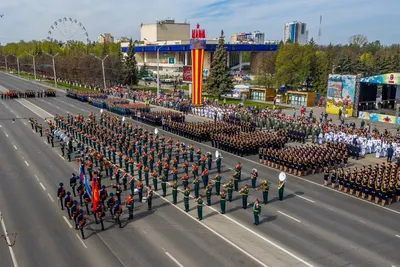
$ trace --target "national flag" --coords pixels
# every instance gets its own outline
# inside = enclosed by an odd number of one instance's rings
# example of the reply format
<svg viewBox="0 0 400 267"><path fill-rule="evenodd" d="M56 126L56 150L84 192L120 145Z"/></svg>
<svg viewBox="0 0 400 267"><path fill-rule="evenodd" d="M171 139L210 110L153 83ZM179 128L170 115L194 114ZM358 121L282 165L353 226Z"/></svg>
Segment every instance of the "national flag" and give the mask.
<svg viewBox="0 0 400 267"><path fill-rule="evenodd" d="M83 176L83 181L85 188L86 191L90 197L92 196L91 187L90 189L89 181L86 175L84 173Z"/></svg>
<svg viewBox="0 0 400 267"><path fill-rule="evenodd" d="M79 174L80 179L83 183L84 181L84 174L82 168L83 167L80 167Z"/></svg>
<svg viewBox="0 0 400 267"><path fill-rule="evenodd" d="M99 195L99 191L97 178L94 178L93 176L92 185L92 211L95 212L96 212L97 208L97 202L100 200Z"/></svg>

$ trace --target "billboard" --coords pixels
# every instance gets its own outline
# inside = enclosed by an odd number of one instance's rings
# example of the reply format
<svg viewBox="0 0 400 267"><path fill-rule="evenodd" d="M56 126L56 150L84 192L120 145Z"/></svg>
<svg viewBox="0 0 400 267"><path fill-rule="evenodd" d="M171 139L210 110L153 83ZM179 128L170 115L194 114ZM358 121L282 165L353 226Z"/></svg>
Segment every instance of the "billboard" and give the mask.
<svg viewBox="0 0 400 267"><path fill-rule="evenodd" d="M369 77L362 78L361 77L360 82L364 83L381 84L385 84L400 85L400 73L388 73L390 74L385 74Z"/></svg>
<svg viewBox="0 0 400 267"><path fill-rule="evenodd" d="M192 82L192 67L190 66L183 66L183 73L182 78L183 76L183 82Z"/></svg>
<svg viewBox="0 0 400 267"><path fill-rule="evenodd" d="M353 109L355 90L357 76L353 75L342 75L330 74L328 78L328 83L326 103L326 112L330 114L338 114L340 109L346 112L350 116L352 115Z"/></svg>
<svg viewBox="0 0 400 267"><path fill-rule="evenodd" d="M361 112L360 110L359 114L359 118L362 119L377 122L382 122L396 124L400 124L400 117L396 118L396 116L394 116L383 114L372 113L366 112Z"/></svg>

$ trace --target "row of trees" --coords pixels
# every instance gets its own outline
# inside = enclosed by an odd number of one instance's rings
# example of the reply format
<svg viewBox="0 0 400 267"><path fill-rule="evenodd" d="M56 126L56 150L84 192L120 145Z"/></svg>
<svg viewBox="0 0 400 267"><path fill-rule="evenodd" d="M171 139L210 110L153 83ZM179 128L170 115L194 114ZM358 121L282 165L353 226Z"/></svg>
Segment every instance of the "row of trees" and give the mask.
<svg viewBox="0 0 400 267"><path fill-rule="evenodd" d="M341 74L361 74L364 76L369 76L394 72L400 72L400 45L383 46L379 41L369 42L366 36L358 35L354 35L349 40L348 45L331 45L325 46L317 45L312 38L307 45L301 45L289 42L281 43L278 51L253 54L252 59L252 71L256 76L256 83L263 86L272 87L285 85L295 88L311 90L322 93L326 93L328 75L332 73Z"/></svg>
<svg viewBox="0 0 400 267"><path fill-rule="evenodd" d="M104 61L106 81L109 86L115 83L134 85L138 83L138 72L136 60L133 52L129 52L133 50L134 43L130 40L130 45L126 59L123 59L120 44L108 43L101 44L97 43L85 44L77 42L65 45L58 43L45 41L43 42L35 41L27 42L21 41L18 43L10 43L4 46L0 46L0 66L5 66L6 60L8 69L18 70L17 63L19 61L20 72L24 72L33 73L33 63L32 56L35 56L35 65L37 75L49 77L53 76L52 60L51 56L57 55L55 59L57 78L62 80L74 82L90 86L102 87L103 81L101 60L108 56Z"/></svg>

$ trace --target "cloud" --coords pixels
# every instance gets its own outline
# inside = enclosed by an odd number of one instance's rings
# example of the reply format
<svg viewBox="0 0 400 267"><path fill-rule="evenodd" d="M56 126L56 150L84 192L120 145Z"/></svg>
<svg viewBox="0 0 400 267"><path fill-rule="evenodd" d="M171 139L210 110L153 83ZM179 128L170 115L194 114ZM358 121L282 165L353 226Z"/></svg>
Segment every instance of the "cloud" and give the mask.
<svg viewBox="0 0 400 267"><path fill-rule="evenodd" d="M282 39L284 23L296 20L307 22L310 36L317 37L319 25L319 16L323 15L322 34L321 43L345 43L350 35L359 33L367 35L371 40L382 39L384 43L398 43L400 39L400 31L396 30L397 20L397 12L400 8L400 1L396 0L375 1L369 0L254 0L172 0L120 1L98 0L14 0L10 1L0 1L0 13L6 14L0 21L0 42L6 42L47 38L47 32L54 21L60 18L71 17L78 20L86 27L91 40L96 40L98 35L107 31L118 37L125 36L140 39L140 23L151 23L167 17L173 17L178 23L188 19L193 26L198 23L206 29L208 38L217 37L223 28L227 36L236 32L259 30L266 33L266 39L277 40Z"/></svg>

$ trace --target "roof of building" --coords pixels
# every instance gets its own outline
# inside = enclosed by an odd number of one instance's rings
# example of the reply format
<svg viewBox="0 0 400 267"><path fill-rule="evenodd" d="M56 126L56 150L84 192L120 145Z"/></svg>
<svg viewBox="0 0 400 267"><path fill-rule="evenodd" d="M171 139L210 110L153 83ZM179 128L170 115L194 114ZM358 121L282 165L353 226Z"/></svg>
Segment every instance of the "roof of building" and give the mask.
<svg viewBox="0 0 400 267"><path fill-rule="evenodd" d="M278 50L279 44L225 44L224 46L227 51L232 52L236 51L238 52L242 51L243 52L251 52L274 51ZM158 49L161 52L181 52L190 51L190 44L181 44L177 45L162 45L164 46L157 45L135 46L134 51L135 53L140 52L157 52ZM217 44L206 44L205 51L213 52L216 50ZM121 52L126 53L127 51L127 47L121 47Z"/></svg>

